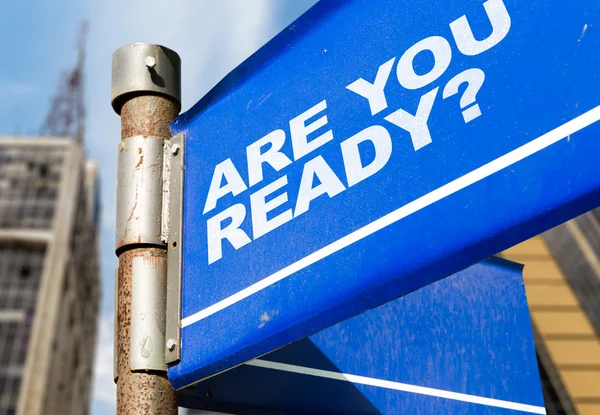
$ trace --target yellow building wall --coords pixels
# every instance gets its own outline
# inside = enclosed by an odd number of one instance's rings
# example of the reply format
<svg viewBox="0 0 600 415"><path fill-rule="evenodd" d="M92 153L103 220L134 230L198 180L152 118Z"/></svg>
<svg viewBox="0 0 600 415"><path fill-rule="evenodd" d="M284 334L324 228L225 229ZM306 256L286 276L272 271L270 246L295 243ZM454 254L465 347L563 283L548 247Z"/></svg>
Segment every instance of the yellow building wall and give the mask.
<svg viewBox="0 0 600 415"><path fill-rule="evenodd" d="M574 406L580 415L600 415L600 341L589 321L578 300L540 235L503 252L502 256L507 259L524 264L524 278L532 321L558 373L557 373L571 398Z"/></svg>

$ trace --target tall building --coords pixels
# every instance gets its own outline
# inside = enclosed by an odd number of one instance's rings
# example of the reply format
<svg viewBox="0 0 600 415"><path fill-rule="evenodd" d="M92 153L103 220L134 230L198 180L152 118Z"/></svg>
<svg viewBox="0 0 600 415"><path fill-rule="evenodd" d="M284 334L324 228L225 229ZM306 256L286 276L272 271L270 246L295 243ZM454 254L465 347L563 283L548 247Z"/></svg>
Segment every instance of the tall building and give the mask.
<svg viewBox="0 0 600 415"><path fill-rule="evenodd" d="M506 258L524 264L524 278L535 337L539 363L548 415L600 415L600 209L597 209L510 249L502 254Z"/></svg>
<svg viewBox="0 0 600 415"><path fill-rule="evenodd" d="M0 415L14 414L25 415L88 414L100 295L97 231L98 219L98 188L96 168L86 160L80 143L74 140L47 138L0 138Z"/></svg>

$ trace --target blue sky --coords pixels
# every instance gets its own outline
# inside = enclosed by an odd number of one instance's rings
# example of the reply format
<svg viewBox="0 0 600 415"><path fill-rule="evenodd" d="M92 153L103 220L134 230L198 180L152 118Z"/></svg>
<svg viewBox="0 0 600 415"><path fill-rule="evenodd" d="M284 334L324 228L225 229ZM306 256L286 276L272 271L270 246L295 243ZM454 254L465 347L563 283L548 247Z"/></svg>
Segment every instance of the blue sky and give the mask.
<svg viewBox="0 0 600 415"><path fill-rule="evenodd" d="M111 54L117 47L134 42L159 43L176 50L182 56L183 110L188 109L225 75L317 1L315 0L259 0L133 1L104 0L90 1L72 0L34 1L22 0L4 3L0 21L0 135L35 135L44 118L62 72L71 68L76 58L76 37L80 20L88 18L90 25L86 74L86 105L88 111L86 145L89 157L99 161L102 190L103 218L100 237L103 290L102 311L94 381L93 415L114 413L115 398L112 374L113 274L117 263L114 253L116 154L120 124L110 105Z"/></svg>

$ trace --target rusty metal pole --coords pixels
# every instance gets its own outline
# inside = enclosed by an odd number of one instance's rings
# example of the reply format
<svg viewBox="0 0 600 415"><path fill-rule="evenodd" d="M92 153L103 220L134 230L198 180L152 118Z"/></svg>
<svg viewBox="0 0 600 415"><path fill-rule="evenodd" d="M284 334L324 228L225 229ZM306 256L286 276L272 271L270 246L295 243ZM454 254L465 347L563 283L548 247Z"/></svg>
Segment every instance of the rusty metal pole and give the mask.
<svg viewBox="0 0 600 415"><path fill-rule="evenodd" d="M150 414L177 415L177 397L166 376L165 348L166 266L167 249L162 232L163 158L165 140L171 139L169 124L180 112L180 58L175 52L158 45L134 44L122 47L113 53L112 106L121 117L121 136L118 159L117 218L116 252L119 260L116 293L115 346L115 380L117 384L117 411L119 415L132 414L141 415Z"/></svg>

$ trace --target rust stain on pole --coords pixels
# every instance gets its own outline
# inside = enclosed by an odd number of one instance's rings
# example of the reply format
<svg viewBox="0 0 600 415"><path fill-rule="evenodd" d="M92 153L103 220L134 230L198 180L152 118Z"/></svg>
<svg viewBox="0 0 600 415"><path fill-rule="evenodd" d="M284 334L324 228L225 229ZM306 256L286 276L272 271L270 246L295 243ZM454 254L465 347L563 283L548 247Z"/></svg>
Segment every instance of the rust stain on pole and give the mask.
<svg viewBox="0 0 600 415"><path fill-rule="evenodd" d="M136 244L122 246L119 255L119 298L117 322L118 326L117 333L119 355L117 389L117 413L121 415L145 414L170 415L177 414L177 399L176 394L167 378L166 372L159 371L135 372L130 370L131 309L132 293L132 259L137 256L166 257L167 253L166 247L146 248L136 248ZM174 102L161 96L137 96L124 103L121 112L122 138L123 143L129 138L142 135L146 137L150 136L170 139L169 123L177 116L177 110ZM157 199L162 196L157 194Z"/></svg>
<svg viewBox="0 0 600 415"><path fill-rule="evenodd" d="M149 341L143 344L143 353L131 360L132 316L138 328L146 330L138 310L134 316L132 305L153 308L158 311L165 308L159 302L166 301L160 283L161 269L139 268L139 257L145 258L145 263L164 263L167 256L167 246L162 242L161 225L163 188L162 171L164 141L171 138L169 124L177 115L181 107L180 58L175 52L164 47L139 43L124 46L113 53L113 64L111 98L113 108L121 117L121 140L119 146L119 181L117 200L117 226L116 245L119 262L115 337L117 356L116 378L117 386L117 413L121 415L177 415L177 396L168 379L165 364L158 346L165 341L158 317L158 330L152 324L150 331L142 334ZM132 295L135 288L136 302L132 303ZM166 279L166 269L162 269L162 276Z"/></svg>
<svg viewBox="0 0 600 415"><path fill-rule="evenodd" d="M152 136L170 138L169 124L177 115L177 108L175 102L165 97L159 96L146 95L135 97L124 103L121 109L121 136L122 140L126 140L127 138L140 135L146 137Z"/></svg>
<svg viewBox="0 0 600 415"><path fill-rule="evenodd" d="M133 258L141 256L152 257L166 257L166 250L159 248L135 248L122 253L119 257L119 298L117 322L118 326L117 330L118 350L119 354L117 392L117 413L125 415L140 415L145 414L170 415L177 414L177 401L176 394L168 380L165 372L158 371L140 372L132 372L129 365L130 341L132 286L132 268Z"/></svg>

